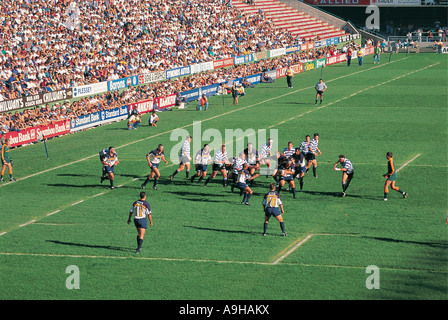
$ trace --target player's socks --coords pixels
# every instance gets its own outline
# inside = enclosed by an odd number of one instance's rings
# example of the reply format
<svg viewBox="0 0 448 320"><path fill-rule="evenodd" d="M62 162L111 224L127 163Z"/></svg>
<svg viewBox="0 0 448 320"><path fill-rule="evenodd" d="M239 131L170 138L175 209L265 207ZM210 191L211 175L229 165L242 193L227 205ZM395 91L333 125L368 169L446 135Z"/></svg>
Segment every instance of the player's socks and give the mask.
<svg viewBox="0 0 448 320"><path fill-rule="evenodd" d="M190 178L189 177L190 170L187 169L186 172L186 179Z"/></svg>
<svg viewBox="0 0 448 320"><path fill-rule="evenodd" d="M282 186L279 186L278 189L278 193L280 194L282 190Z"/></svg>
<svg viewBox="0 0 448 320"><path fill-rule="evenodd" d="M296 198L296 188L294 188L296 187L292 188L293 198Z"/></svg>
<svg viewBox="0 0 448 320"><path fill-rule="evenodd" d="M203 176L201 175L198 180L198 184L199 183L203 180Z"/></svg>
<svg viewBox="0 0 448 320"><path fill-rule="evenodd" d="M210 175L206 180L204 184L205 187L211 180L212 179Z"/></svg>
<svg viewBox="0 0 448 320"><path fill-rule="evenodd" d="M245 192L244 195L242 202L245 203L246 201L247 194Z"/></svg>
<svg viewBox="0 0 448 320"><path fill-rule="evenodd" d="M275 176L277 175L273 176L273 178L276 182L278 185L279 182L277 176Z"/></svg>
<svg viewBox="0 0 448 320"><path fill-rule="evenodd" d="M137 252L141 252L140 251L142 247L143 239L140 239L138 235L137 237Z"/></svg>
<svg viewBox="0 0 448 320"><path fill-rule="evenodd" d="M321 99L320 102L321 105L323 100L323 99Z"/></svg>
<svg viewBox="0 0 448 320"><path fill-rule="evenodd" d="M301 190L303 189L303 183L304 185L303 178L299 178L300 191Z"/></svg>
<svg viewBox="0 0 448 320"><path fill-rule="evenodd" d="M154 179L153 187L155 187L153 188L157 187L158 179Z"/></svg>
<svg viewBox="0 0 448 320"><path fill-rule="evenodd" d="M176 176L179 172L179 171L177 168L176 170L172 175L172 177Z"/></svg>
<svg viewBox="0 0 448 320"><path fill-rule="evenodd" d="M110 187L113 188L114 188L114 180L111 179L110 182Z"/></svg>
<svg viewBox="0 0 448 320"><path fill-rule="evenodd" d="M249 203L250 198L252 194L251 193L247 193L246 199L246 203Z"/></svg>
<svg viewBox="0 0 448 320"><path fill-rule="evenodd" d="M148 182L149 184L150 181L151 180L147 177L145 181L142 185L142 186L146 186Z"/></svg>
<svg viewBox="0 0 448 320"><path fill-rule="evenodd" d="M313 165L313 176L316 177L317 175L316 176L317 167L314 167Z"/></svg>
<svg viewBox="0 0 448 320"><path fill-rule="evenodd" d="M264 224L264 233L262 234L266 235L268 224L269 223L265 221Z"/></svg>
<svg viewBox="0 0 448 320"><path fill-rule="evenodd" d="M227 178L223 178L223 187L227 187Z"/></svg>
<svg viewBox="0 0 448 320"><path fill-rule="evenodd" d="M280 222L280 226L283 234L286 234L284 224L284 222Z"/></svg>
<svg viewBox="0 0 448 320"><path fill-rule="evenodd" d="M343 182L342 185L343 192L345 192L347 188L347 186L345 182Z"/></svg>

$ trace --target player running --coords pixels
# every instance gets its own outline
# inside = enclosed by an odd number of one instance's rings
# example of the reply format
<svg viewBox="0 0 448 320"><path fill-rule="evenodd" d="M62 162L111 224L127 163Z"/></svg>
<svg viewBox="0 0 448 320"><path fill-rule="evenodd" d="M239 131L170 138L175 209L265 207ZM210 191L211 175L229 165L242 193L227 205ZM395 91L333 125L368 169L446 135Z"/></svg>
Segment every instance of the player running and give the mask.
<svg viewBox="0 0 448 320"><path fill-rule="evenodd" d="M230 163L227 157L226 147L224 144L221 146L221 150L216 151L214 156L212 173L207 179L204 184L205 188L209 182L216 176L218 172L221 172L223 176L223 187L227 187L227 174L226 165L229 165Z"/></svg>
<svg viewBox="0 0 448 320"><path fill-rule="evenodd" d="M158 168L161 161L164 161L166 165L169 162L165 159L164 152L164 148L162 144L159 144L157 149L153 150L146 155L146 157L148 164L151 169L150 173L143 184L140 187L145 190L147 183L151 182L149 181L154 178L153 189L158 191L157 184L160 177L160 173Z"/></svg>
<svg viewBox="0 0 448 320"><path fill-rule="evenodd" d="M118 157L114 147L109 147L109 152L104 155L102 159L102 163L106 172L106 176L102 176L100 182L103 183L103 181L107 179L110 180L110 187L111 189L115 189L114 184L114 172L115 166L119 164Z"/></svg>
<svg viewBox="0 0 448 320"><path fill-rule="evenodd" d="M265 196L262 203L263 204L263 208L265 215L264 229L263 236L266 236L268 224L270 217L273 216L279 221L283 236L287 236L286 235L282 214L286 213L284 211L283 204L279 194L276 191L276 187L275 183L270 183L270 190Z"/></svg>
<svg viewBox="0 0 448 320"><path fill-rule="evenodd" d="M170 175L170 180L172 181L177 174L182 171L186 168L186 179L189 179L190 165L191 158L190 155L190 145L192 138L190 135L188 135L182 146L180 150L179 157L179 167L174 173Z"/></svg>
<svg viewBox="0 0 448 320"><path fill-rule="evenodd" d="M250 205L249 201L251 196L253 192L249 186L247 184L251 177L250 174L248 170L249 167L247 163L244 163L242 169L238 172L238 176L236 186L238 188L243 192L244 192L244 196L242 202L242 203L246 205Z"/></svg>
<svg viewBox="0 0 448 320"><path fill-rule="evenodd" d="M302 192L304 183L303 180L304 177L306 172L306 162L304 154L300 152L300 148L295 148L295 153L291 156L292 160L293 158L295 170L294 177L295 180L296 176L299 181L299 188L300 186L299 192Z"/></svg>
<svg viewBox="0 0 448 320"><path fill-rule="evenodd" d="M334 165L333 170L338 171L343 171L342 180L342 188L343 190L342 197L346 197L346 191L349 186L354 174L354 171L353 166L349 159L347 159L343 154L339 155L339 159ZM341 164L342 168L337 168L337 164Z"/></svg>
<svg viewBox="0 0 448 320"><path fill-rule="evenodd" d="M283 186L285 185L285 182L288 182L289 186L292 188L293 198L296 199L296 192L294 180L295 168L292 159L289 159L284 166L280 170L280 174L279 189L278 193L280 194Z"/></svg>
<svg viewBox="0 0 448 320"><path fill-rule="evenodd" d="M196 177L200 177L199 178L197 182L199 183L206 177L208 168L208 164L212 164L211 156L209 146L208 144L204 144L203 148L198 151L195 157L195 163L196 171L197 173L191 177L190 182L191 180L192 184Z"/></svg>
<svg viewBox="0 0 448 320"><path fill-rule="evenodd" d="M397 178L397 174L395 169L395 165L392 152L387 152L386 157L388 161L388 172L382 176L386 179L386 181L384 187L384 201L387 201L388 197L389 189L388 189L390 185L393 190L394 190L402 194L403 198L407 198L407 193L403 191L396 186L395 187L395 182Z"/></svg>

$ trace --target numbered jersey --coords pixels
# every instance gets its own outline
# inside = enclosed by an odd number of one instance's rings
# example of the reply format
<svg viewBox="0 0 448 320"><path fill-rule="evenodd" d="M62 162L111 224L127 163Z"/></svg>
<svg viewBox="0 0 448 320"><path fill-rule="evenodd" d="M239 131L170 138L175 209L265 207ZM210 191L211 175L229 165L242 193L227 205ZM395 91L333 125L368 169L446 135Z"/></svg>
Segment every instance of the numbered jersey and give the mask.
<svg viewBox="0 0 448 320"><path fill-rule="evenodd" d="M264 209L271 208L278 208L282 203L280 196L276 191L270 191L270 192L266 194L263 200L263 206L266 208Z"/></svg>
<svg viewBox="0 0 448 320"><path fill-rule="evenodd" d="M103 161L110 166L114 166L118 159L117 153L114 152L112 155L109 153L105 154L103 157Z"/></svg>
<svg viewBox="0 0 448 320"><path fill-rule="evenodd" d="M143 200L138 200L134 202L131 208L131 212L133 213L134 219L144 219L149 215L151 214L150 206L149 203Z"/></svg>

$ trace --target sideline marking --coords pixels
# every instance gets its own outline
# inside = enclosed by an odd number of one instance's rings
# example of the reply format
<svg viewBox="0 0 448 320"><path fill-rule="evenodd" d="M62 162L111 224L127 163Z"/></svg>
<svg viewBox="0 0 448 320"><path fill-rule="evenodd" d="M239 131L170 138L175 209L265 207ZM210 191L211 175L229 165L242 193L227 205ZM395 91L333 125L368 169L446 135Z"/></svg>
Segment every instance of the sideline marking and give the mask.
<svg viewBox="0 0 448 320"><path fill-rule="evenodd" d="M412 162L420 156L422 155L420 154L418 154L415 156L410 160L405 163L399 168L395 171L398 172Z"/></svg>

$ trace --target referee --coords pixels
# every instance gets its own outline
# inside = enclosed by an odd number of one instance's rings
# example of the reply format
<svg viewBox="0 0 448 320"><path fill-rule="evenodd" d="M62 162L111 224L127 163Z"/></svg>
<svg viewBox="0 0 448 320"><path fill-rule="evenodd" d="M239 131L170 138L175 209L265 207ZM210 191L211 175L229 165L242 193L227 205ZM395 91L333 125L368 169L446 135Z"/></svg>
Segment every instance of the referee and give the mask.
<svg viewBox="0 0 448 320"><path fill-rule="evenodd" d="M319 96L320 98L320 104L322 104L323 98L323 94L324 92L327 88L326 84L324 83L322 79L320 79L318 83L315 86L316 92L315 104L316 106Z"/></svg>
<svg viewBox="0 0 448 320"><path fill-rule="evenodd" d="M152 227L153 223L150 206L146 199L146 192L140 192L140 199L134 202L129 213L129 215L127 223L130 224L132 215L134 218L134 224L136 228L138 233L137 238L137 247L136 254L141 252L142 245L145 233L148 225L147 222L147 217L150 222L150 227Z"/></svg>

